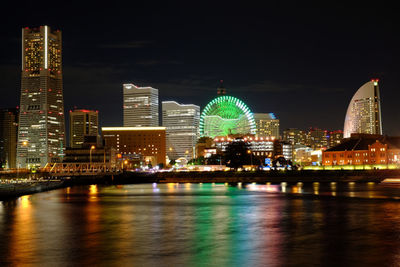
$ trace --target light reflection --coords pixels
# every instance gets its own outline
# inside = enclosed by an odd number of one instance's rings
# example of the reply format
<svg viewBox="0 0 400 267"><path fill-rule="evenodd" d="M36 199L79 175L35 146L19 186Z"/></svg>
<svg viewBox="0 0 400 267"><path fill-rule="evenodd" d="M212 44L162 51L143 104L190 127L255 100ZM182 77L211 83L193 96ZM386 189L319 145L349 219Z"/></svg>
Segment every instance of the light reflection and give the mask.
<svg viewBox="0 0 400 267"><path fill-rule="evenodd" d="M317 195L319 195L319 186L320 186L319 182L314 182L313 185L314 194Z"/></svg>
<svg viewBox="0 0 400 267"><path fill-rule="evenodd" d="M281 185L281 191L285 193L286 192L286 188L287 184L286 182L282 182Z"/></svg>
<svg viewBox="0 0 400 267"><path fill-rule="evenodd" d="M336 196L337 185L336 182L331 182L330 184L331 194L332 196Z"/></svg>
<svg viewBox="0 0 400 267"><path fill-rule="evenodd" d="M19 205L15 208L14 217L15 215L15 220L10 230L10 251L15 252L10 255L10 261L16 263L33 262L37 254L38 246L35 241L36 239L36 233L37 235L35 220L33 214L33 209L30 195L26 195L18 198ZM33 242L26 243L26 240L32 240Z"/></svg>
<svg viewBox="0 0 400 267"><path fill-rule="evenodd" d="M349 182L348 184L350 192L349 191L349 196L352 197L356 196L355 195L354 189L355 185L355 183L353 182Z"/></svg>
<svg viewBox="0 0 400 267"><path fill-rule="evenodd" d="M97 185L90 185L89 190L89 201L93 201L97 198L98 190Z"/></svg>

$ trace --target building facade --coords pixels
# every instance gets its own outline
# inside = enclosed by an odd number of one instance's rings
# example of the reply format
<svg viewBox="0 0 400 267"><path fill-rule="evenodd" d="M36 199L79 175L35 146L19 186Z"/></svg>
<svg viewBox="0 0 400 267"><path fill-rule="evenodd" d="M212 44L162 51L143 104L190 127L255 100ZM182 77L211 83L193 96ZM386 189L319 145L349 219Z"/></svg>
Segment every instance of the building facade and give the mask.
<svg viewBox="0 0 400 267"><path fill-rule="evenodd" d="M378 81L378 79L374 79L366 83L361 87L357 91L352 98L348 107L345 119L344 128L344 138L349 138L352 133L378 134L382 135L382 127L381 112L380 95Z"/></svg>
<svg viewBox="0 0 400 267"><path fill-rule="evenodd" d="M279 139L280 136L279 129L280 122L279 124L279 119L277 119L274 113L254 113L254 118L256 125L256 136L261 137L272 137L272 136L278 139Z"/></svg>
<svg viewBox="0 0 400 267"><path fill-rule="evenodd" d="M139 87L133 84L123 84L123 123L124 127L159 127L159 110L158 89L150 87Z"/></svg>
<svg viewBox="0 0 400 267"><path fill-rule="evenodd" d="M199 135L200 107L196 105L190 104L186 105L180 104L174 101L162 101L162 124L166 129L166 136L167 154L170 160L181 158L191 159L195 157L195 148Z"/></svg>
<svg viewBox="0 0 400 267"><path fill-rule="evenodd" d="M3 109L0 109L0 168L16 168L16 159L17 141L18 119L18 108L7 108Z"/></svg>
<svg viewBox="0 0 400 267"><path fill-rule="evenodd" d="M343 139L343 131L339 130L335 130L337 131L329 131L328 134L328 148L334 147L335 146L341 143Z"/></svg>
<svg viewBox="0 0 400 267"><path fill-rule="evenodd" d="M322 157L322 164L326 166L345 165L365 165L400 164L400 137L391 137L379 135L357 134L353 134L351 137L345 140L340 144L323 152Z"/></svg>
<svg viewBox="0 0 400 267"><path fill-rule="evenodd" d="M310 128L307 134L306 142L307 146L311 147L313 150L326 149L328 146L328 131L317 128Z"/></svg>
<svg viewBox="0 0 400 267"><path fill-rule="evenodd" d="M53 31L47 26L41 26L38 28L26 28L22 29L22 56L21 87L20 108L17 151L17 167L22 168L30 167L34 166L39 167L43 167L49 162L58 162L62 159L65 146L65 131L62 68L62 40L60 31Z"/></svg>
<svg viewBox="0 0 400 267"><path fill-rule="evenodd" d="M286 141L290 142L293 146L298 145L307 145L307 134L305 131L297 129L298 128L290 128L283 131L283 140Z"/></svg>
<svg viewBox="0 0 400 267"><path fill-rule="evenodd" d="M118 154L119 154L123 157L132 157L136 156L143 158L146 163L155 166L162 163L165 167L166 161L166 127L102 127L102 134L105 145L106 148L115 147Z"/></svg>
<svg viewBox="0 0 400 267"><path fill-rule="evenodd" d="M93 136L97 138L98 134L98 111L81 109L77 109L79 110L74 110L69 112L70 125L69 129L70 135L70 148L81 148L85 140L85 136Z"/></svg>

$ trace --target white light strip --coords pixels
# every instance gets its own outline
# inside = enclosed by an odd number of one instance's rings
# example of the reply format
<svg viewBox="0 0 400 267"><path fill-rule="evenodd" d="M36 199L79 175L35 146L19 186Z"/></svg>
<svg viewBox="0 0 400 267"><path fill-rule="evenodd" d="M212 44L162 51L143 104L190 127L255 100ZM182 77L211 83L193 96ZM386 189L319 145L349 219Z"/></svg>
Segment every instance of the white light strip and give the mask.
<svg viewBox="0 0 400 267"><path fill-rule="evenodd" d="M24 43L25 45L24 36L24 28L22 28L22 51L21 68L23 72L24 68L24 62L25 54Z"/></svg>
<svg viewBox="0 0 400 267"><path fill-rule="evenodd" d="M45 59L45 69L49 68L48 67L48 26L44 26L45 28L45 57L44 55Z"/></svg>
<svg viewBox="0 0 400 267"><path fill-rule="evenodd" d="M166 130L166 127L102 127L102 131L135 131L152 130Z"/></svg>

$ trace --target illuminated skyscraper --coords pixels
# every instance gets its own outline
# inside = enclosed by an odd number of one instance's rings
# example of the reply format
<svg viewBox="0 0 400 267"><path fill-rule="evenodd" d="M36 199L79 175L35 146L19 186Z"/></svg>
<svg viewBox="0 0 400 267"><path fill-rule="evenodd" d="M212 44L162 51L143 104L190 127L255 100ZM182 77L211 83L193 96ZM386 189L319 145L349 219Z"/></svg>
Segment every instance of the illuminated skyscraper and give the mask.
<svg viewBox="0 0 400 267"><path fill-rule="evenodd" d="M192 104L184 105L178 103L174 101L162 101L162 124L166 129L166 134L167 154L170 159L176 159L183 157L189 159L193 158L194 151L197 140L199 136L200 107Z"/></svg>
<svg viewBox="0 0 400 267"><path fill-rule="evenodd" d="M159 126L158 103L159 105L158 96L158 89L150 87L138 87L132 84L123 84L123 121L124 127L155 127Z"/></svg>
<svg viewBox="0 0 400 267"><path fill-rule="evenodd" d="M70 129L69 127L70 135L70 148L80 148L84 142L85 136L92 136L97 138L98 132L98 111L81 109L79 110L70 111L69 116L70 114Z"/></svg>
<svg viewBox="0 0 400 267"><path fill-rule="evenodd" d="M269 136L277 138L279 138L279 121L274 114L275 113L254 113L254 118L256 125L256 130L257 128L256 135L259 136Z"/></svg>
<svg viewBox="0 0 400 267"><path fill-rule="evenodd" d="M380 94L379 90L378 79L374 79L369 82L365 83L362 87L361 86L352 98L348 107L345 119L344 128L344 138L350 137L352 133L382 134L381 108L380 103Z"/></svg>
<svg viewBox="0 0 400 267"><path fill-rule="evenodd" d="M17 167L45 166L49 162L57 162L61 160L65 145L64 107L63 102L62 65L62 40L60 31L51 31L50 27L46 26L41 26L38 28L26 28L22 29L22 59L21 82L20 115L19 122L17 152Z"/></svg>

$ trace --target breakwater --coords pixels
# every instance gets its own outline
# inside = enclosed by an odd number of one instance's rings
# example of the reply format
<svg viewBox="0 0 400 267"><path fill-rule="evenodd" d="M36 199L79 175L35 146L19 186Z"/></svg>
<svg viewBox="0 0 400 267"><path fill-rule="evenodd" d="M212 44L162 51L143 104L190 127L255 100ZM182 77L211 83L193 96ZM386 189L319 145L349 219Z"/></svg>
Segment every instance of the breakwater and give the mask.
<svg viewBox="0 0 400 267"><path fill-rule="evenodd" d="M27 181L9 180L5 180L0 183L0 200L3 200L18 197L24 195L32 194L45 191L61 188L65 186L65 182L61 180L34 181Z"/></svg>

